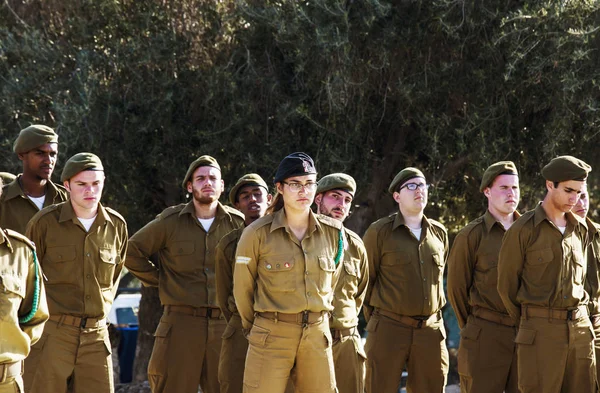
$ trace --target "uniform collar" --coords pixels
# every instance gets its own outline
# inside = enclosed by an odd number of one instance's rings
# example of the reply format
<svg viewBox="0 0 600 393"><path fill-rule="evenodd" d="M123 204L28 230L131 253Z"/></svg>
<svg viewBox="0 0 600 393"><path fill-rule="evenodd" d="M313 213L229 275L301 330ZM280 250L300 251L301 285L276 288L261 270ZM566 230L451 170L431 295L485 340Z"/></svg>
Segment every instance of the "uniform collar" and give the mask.
<svg viewBox="0 0 600 393"><path fill-rule="evenodd" d="M592 238L599 234L599 230L598 229L597 224L588 217L586 217L586 222L589 233L589 237Z"/></svg>
<svg viewBox="0 0 600 393"><path fill-rule="evenodd" d="M273 220L270 229L270 233L280 228L285 228L289 232L290 232L285 213L285 209L281 207L281 209L273 213ZM321 225L316 218L314 213L310 209L309 214L309 223L308 227L307 234L312 233L316 230L321 230Z"/></svg>
<svg viewBox="0 0 600 393"><path fill-rule="evenodd" d="M71 221L78 218L77 217L72 206L70 198L65 202L63 203L59 218L59 222ZM103 225L106 221L112 223L112 220L108 214L103 206L99 202L98 206L98 210L96 220L95 220L99 226Z"/></svg>
<svg viewBox="0 0 600 393"><path fill-rule="evenodd" d="M396 215L392 228L392 230L394 230L399 227L402 226L406 226L407 228L403 215L399 211ZM423 215L422 224L421 229L426 229L430 226L430 222L429 221L425 215Z"/></svg>
<svg viewBox="0 0 600 393"><path fill-rule="evenodd" d="M502 224L498 221L496 219L491 213L488 209L485 213L483 219L486 231L489 234L494 225L499 225L504 231L504 228ZM513 214L513 223L522 215L516 211Z"/></svg>
<svg viewBox="0 0 600 393"><path fill-rule="evenodd" d="M4 187L3 192L5 200L9 200L19 196L23 198L27 198L29 197L25 194L20 185L19 180L22 176L20 173L13 181ZM58 193L56 185L49 179L46 183L46 197L53 198Z"/></svg>
<svg viewBox="0 0 600 393"><path fill-rule="evenodd" d="M540 202L534 210L534 226L538 226L538 225L545 220L552 222L547 216L542 206L542 202ZM564 214L567 221L567 226L575 227L580 224L587 228L585 221L578 216L574 215L571 211Z"/></svg>
<svg viewBox="0 0 600 393"><path fill-rule="evenodd" d="M195 213L195 207L192 199L191 201L186 204L179 214L179 216L184 216L182 215L188 214L194 218L196 220L198 219ZM217 207L216 213L214 218L216 219L221 217L224 216L230 217L229 213L225 210L220 202L218 202Z"/></svg>

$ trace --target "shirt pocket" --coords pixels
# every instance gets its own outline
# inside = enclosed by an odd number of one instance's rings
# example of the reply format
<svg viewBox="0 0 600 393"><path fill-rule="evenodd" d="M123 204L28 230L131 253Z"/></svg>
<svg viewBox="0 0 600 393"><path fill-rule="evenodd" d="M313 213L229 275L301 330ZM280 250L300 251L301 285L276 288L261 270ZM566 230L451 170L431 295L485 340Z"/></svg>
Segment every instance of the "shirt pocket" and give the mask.
<svg viewBox="0 0 600 393"><path fill-rule="evenodd" d="M476 283L480 286L486 287L487 286L495 288L497 284L497 274L498 254L484 254L477 257L477 263L475 267L475 279Z"/></svg>
<svg viewBox="0 0 600 393"><path fill-rule="evenodd" d="M200 261L199 261L193 257L195 252L195 246L194 242L190 241L176 241L169 245L168 247L171 258L166 258L169 260L173 260L177 265L176 270L183 272L195 272L199 267Z"/></svg>
<svg viewBox="0 0 600 393"><path fill-rule="evenodd" d="M15 322L18 321L18 311L25 296L25 287L22 279L14 275L7 273L0 273L0 296L3 298L0 301L0 320L11 321Z"/></svg>
<svg viewBox="0 0 600 393"><path fill-rule="evenodd" d="M381 265L385 266L389 266L404 265L408 264L412 261L412 257L410 255L400 252L390 252L392 253L387 253L383 255L381 261Z"/></svg>
<svg viewBox="0 0 600 393"><path fill-rule="evenodd" d="M113 279L115 271L116 264L120 261L115 250L110 248L99 248L99 259L100 261L97 266L97 271L96 273L98 282L102 288L112 287Z"/></svg>
<svg viewBox="0 0 600 393"><path fill-rule="evenodd" d="M318 256L319 268L319 283L318 290L322 293L328 293L332 291L333 279L333 275L335 271L335 264L331 257L325 256Z"/></svg>
<svg viewBox="0 0 600 393"><path fill-rule="evenodd" d="M296 280L294 268L295 264L294 259L273 257L271 258L259 261L259 274L265 289L270 292L296 292Z"/></svg>
<svg viewBox="0 0 600 393"><path fill-rule="evenodd" d="M585 263L583 258L583 254L579 251L573 251L572 255L573 263L573 275L575 283L582 286L585 275Z"/></svg>
<svg viewBox="0 0 600 393"><path fill-rule="evenodd" d="M527 282L528 286L532 289L535 287L544 291L549 290L549 286L554 284L550 281L554 280L549 277L550 262L553 260L554 256L552 249L548 247L543 249L533 250L526 253L523 275L522 274L523 280Z"/></svg>
<svg viewBox="0 0 600 393"><path fill-rule="evenodd" d="M72 246L63 246L49 247L44 255L42 263L45 275L48 281L47 285L60 284L71 284L78 281L76 275L80 269L76 269L73 262L76 260L76 247L71 245Z"/></svg>

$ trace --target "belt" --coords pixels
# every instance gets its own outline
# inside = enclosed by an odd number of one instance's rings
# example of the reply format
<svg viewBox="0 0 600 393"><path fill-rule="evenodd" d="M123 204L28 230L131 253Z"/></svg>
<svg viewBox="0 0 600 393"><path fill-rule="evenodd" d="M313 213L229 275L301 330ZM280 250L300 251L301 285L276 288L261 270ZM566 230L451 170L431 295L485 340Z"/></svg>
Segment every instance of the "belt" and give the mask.
<svg viewBox="0 0 600 393"><path fill-rule="evenodd" d="M318 312L311 312L306 310L299 313L291 313L269 312L259 312L255 314L261 317L272 320L298 324L303 325L311 324L321 322L326 311Z"/></svg>
<svg viewBox="0 0 600 393"><path fill-rule="evenodd" d="M355 327L351 327L353 328L343 329L331 329L332 340L336 340L345 337L353 336L357 332L357 328Z"/></svg>
<svg viewBox="0 0 600 393"><path fill-rule="evenodd" d="M99 327L106 326L107 322L106 318L98 319L99 318L79 317L62 314L58 314L54 315L50 315L49 319L56 322L60 324L64 324L81 328L95 328Z"/></svg>
<svg viewBox="0 0 600 393"><path fill-rule="evenodd" d="M505 314L492 310L477 306L474 306L471 312L471 314L481 319L491 322L497 323L505 326L514 327L515 325L513 320L509 315Z"/></svg>
<svg viewBox="0 0 600 393"><path fill-rule="evenodd" d="M385 310L380 309L376 309L375 313L384 316L393 320L412 327L415 328L420 328L429 326L432 324L441 320L441 310L429 316L406 316Z"/></svg>
<svg viewBox="0 0 600 393"><path fill-rule="evenodd" d="M0 383L6 382L8 378L20 376L22 373L23 367L23 361L15 361L17 362L5 363L0 364Z"/></svg>
<svg viewBox="0 0 600 393"><path fill-rule="evenodd" d="M222 313L219 308L203 307L195 307L183 305L165 305L164 309L166 313L174 312L187 315L217 319L221 317Z"/></svg>
<svg viewBox="0 0 600 393"><path fill-rule="evenodd" d="M575 320L589 316L587 306L580 306L574 309L555 309L535 306L527 305L521 305L521 312L522 316L526 319L530 317L536 317L552 319L563 320Z"/></svg>

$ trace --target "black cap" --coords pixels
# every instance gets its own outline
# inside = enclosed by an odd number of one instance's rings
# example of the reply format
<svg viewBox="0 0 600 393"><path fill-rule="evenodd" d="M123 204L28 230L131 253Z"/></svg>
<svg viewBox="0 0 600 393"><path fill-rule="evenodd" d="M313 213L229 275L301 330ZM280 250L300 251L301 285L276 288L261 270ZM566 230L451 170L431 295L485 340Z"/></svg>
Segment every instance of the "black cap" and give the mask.
<svg viewBox="0 0 600 393"><path fill-rule="evenodd" d="M312 174L317 174L313 159L303 152L297 152L289 155L282 160L279 165L273 181L277 183L294 176L302 176Z"/></svg>

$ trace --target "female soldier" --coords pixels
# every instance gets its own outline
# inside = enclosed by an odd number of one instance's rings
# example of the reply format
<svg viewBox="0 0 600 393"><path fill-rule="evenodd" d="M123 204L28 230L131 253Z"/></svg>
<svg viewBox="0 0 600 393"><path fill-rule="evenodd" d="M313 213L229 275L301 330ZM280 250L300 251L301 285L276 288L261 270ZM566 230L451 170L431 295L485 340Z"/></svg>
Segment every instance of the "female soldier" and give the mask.
<svg viewBox="0 0 600 393"><path fill-rule="evenodd" d="M265 216L246 228L238 243L234 276L234 295L249 342L244 375L244 392L284 393L289 377L293 381L296 393L325 393L336 391L331 346L332 340L329 328L329 313L332 309L332 286L336 265L343 253L343 235L339 221L323 216L313 214L311 210L316 188L316 170L312 159L304 153L293 153L282 160L274 177L277 193Z"/></svg>

